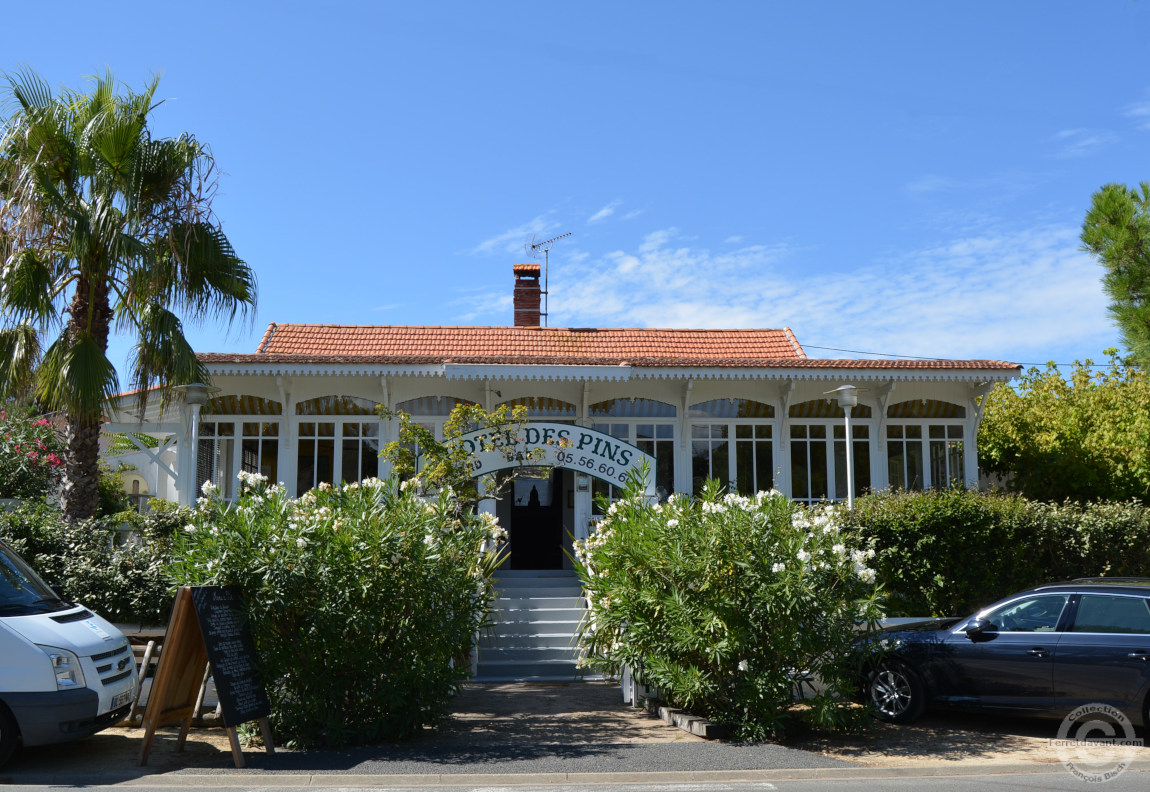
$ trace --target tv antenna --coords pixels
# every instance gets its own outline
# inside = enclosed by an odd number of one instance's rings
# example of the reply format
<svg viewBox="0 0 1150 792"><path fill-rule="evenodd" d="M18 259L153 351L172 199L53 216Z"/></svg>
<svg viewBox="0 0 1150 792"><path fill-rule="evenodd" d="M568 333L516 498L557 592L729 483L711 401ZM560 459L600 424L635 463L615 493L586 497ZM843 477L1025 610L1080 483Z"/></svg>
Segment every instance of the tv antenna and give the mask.
<svg viewBox="0 0 1150 792"><path fill-rule="evenodd" d="M544 271L544 286L541 293L544 298L544 308L541 315L545 318L544 326L547 326L546 318L548 317L548 286L549 252L555 242L573 235L573 232L568 232L544 241L536 242L536 234L532 236L525 244L525 252L533 258L537 259L541 250L545 258Z"/></svg>

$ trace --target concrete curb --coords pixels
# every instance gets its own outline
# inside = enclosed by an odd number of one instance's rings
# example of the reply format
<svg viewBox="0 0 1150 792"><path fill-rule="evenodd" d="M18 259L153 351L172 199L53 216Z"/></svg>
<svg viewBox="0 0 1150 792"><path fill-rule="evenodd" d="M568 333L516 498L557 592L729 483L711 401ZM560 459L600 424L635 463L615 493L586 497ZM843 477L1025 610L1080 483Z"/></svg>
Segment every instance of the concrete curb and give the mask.
<svg viewBox="0 0 1150 792"><path fill-rule="evenodd" d="M693 771L618 773L595 773L447 774L441 773L396 775L293 773L231 770L190 774L179 772L125 778L124 774L42 775L36 777L0 776L0 784L66 786L70 785L93 786L112 784L127 787L212 787L333 788L344 787L405 788L447 786L453 787L494 786L498 787L627 784L739 783L758 783L775 781L850 780L868 780L908 778L1038 775L1055 775L1067 772L1060 763L1022 763L1005 764L971 763L962 765L940 765L885 767L773 769L725 771ZM1150 772L1150 760L1134 760L1126 772Z"/></svg>

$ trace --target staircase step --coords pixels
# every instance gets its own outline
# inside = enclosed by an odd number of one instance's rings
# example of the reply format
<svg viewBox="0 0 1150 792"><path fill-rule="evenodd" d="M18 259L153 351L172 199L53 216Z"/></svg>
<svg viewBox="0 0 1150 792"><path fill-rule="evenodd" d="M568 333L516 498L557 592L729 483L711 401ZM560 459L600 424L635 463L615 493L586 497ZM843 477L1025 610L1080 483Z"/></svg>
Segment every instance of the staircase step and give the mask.
<svg viewBox="0 0 1150 792"><path fill-rule="evenodd" d="M507 611L557 609L583 609L583 597L576 595L517 596L513 597L499 596L493 602L493 606L496 610Z"/></svg>
<svg viewBox="0 0 1150 792"><path fill-rule="evenodd" d="M576 643L572 631L557 633L518 634L510 635L504 633L485 635L481 638L479 645L481 652L488 649L502 647L525 648L531 648L542 647L571 649Z"/></svg>
<svg viewBox="0 0 1150 792"><path fill-rule="evenodd" d="M492 604L492 622L482 635L478 649L476 680L491 681L538 680L572 681L580 674L576 662L579 655L574 638L585 611L582 587L578 577L568 570L510 570L500 572L495 581L495 589L499 594Z"/></svg>

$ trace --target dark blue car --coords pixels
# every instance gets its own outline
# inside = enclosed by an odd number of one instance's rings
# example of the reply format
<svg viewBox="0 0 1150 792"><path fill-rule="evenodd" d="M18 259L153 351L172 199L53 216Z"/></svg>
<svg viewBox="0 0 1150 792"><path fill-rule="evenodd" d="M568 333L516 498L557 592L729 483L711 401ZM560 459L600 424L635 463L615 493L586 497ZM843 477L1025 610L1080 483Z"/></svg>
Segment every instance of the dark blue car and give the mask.
<svg viewBox="0 0 1150 792"><path fill-rule="evenodd" d="M881 637L886 653L865 681L865 694L880 719L898 723L912 722L928 707L1010 711L1015 714L1063 715L1084 704L1105 703L1121 709L1134 724L1150 724L1150 578L1094 578L1041 586L1012 595L964 619L942 619L886 631Z"/></svg>

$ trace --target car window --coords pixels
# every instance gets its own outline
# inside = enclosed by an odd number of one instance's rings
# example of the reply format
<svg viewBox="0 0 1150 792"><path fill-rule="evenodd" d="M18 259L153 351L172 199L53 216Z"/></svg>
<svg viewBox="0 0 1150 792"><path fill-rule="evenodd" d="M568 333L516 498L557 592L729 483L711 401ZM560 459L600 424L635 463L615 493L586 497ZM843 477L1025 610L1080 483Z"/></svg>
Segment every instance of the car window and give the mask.
<svg viewBox="0 0 1150 792"><path fill-rule="evenodd" d="M1083 594L1079 606L1072 632L1097 633L1127 633L1150 634L1150 603L1145 597L1096 594Z"/></svg>
<svg viewBox="0 0 1150 792"><path fill-rule="evenodd" d="M983 617L995 625L1000 632L1054 632L1069 598L1069 593L1060 593L1031 596L1012 601L985 613Z"/></svg>

